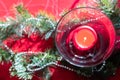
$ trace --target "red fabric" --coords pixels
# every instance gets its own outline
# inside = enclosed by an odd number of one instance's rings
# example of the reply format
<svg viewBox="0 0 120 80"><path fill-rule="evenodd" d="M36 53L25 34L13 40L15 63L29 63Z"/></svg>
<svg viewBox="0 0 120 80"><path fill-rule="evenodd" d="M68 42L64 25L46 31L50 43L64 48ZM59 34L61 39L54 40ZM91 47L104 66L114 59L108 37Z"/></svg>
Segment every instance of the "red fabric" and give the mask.
<svg viewBox="0 0 120 80"><path fill-rule="evenodd" d="M116 71L115 75L113 76L111 76L107 79L110 80L120 80L120 66Z"/></svg>
<svg viewBox="0 0 120 80"><path fill-rule="evenodd" d="M19 38L21 39L15 40L11 38L6 39L4 42L4 44L5 44L15 52L27 52L31 51L36 52L43 52L47 49L53 48L54 44L53 40L54 42L53 38L49 38L48 40L41 39L43 38L37 34L32 33L34 34L30 35L30 37L27 36L27 35L23 37Z"/></svg>
<svg viewBox="0 0 120 80"><path fill-rule="evenodd" d="M120 0L118 0L117 5L120 9Z"/></svg>
<svg viewBox="0 0 120 80"><path fill-rule="evenodd" d="M83 76L79 75L76 73L72 71L67 70L59 67L50 67L50 71L52 76L51 76L50 80L91 80Z"/></svg>
<svg viewBox="0 0 120 80"><path fill-rule="evenodd" d="M86 78L82 76L76 74L76 73L66 70L62 68L56 67L50 67L51 74L53 75L51 78L51 80L91 80L88 78ZM0 64L0 80L20 80L16 77L11 77L9 71L9 67L12 65L10 63L6 63L5 61L4 65L2 64ZM119 77L120 73L120 69L119 67L116 71L116 75L110 77L106 80L120 80L120 75ZM34 76L32 80L42 80L40 77Z"/></svg>
<svg viewBox="0 0 120 80"><path fill-rule="evenodd" d="M9 68L11 65L12 64L8 63L5 62L4 64L0 64L0 80L18 80L18 78L16 77L11 77L9 72Z"/></svg>
<svg viewBox="0 0 120 80"><path fill-rule="evenodd" d="M35 14L41 10L46 11L51 14L55 16L58 20L60 17L60 13L64 10L68 10L80 5L93 6L91 7L98 5L93 1L98 1L96 0L0 0L0 19L4 19L8 16L14 16L15 14L15 8L14 10L13 6L20 3L21 1L25 7L33 14ZM86 78L79 76L75 73L61 68L52 68L53 73L52 71L53 77L52 75L51 80L87 80ZM9 67L12 65L9 63L5 63L3 64L4 65L0 64L0 80L19 80L15 77L11 77L9 73ZM120 69L119 68L116 75L109 78L108 80L120 80L120 76L119 78L120 73ZM35 76L34 76L33 80L41 80L41 79Z"/></svg>
<svg viewBox="0 0 120 80"><path fill-rule="evenodd" d="M5 0L0 0L0 18L2 18L2 19L8 16L11 16L12 15L13 17L15 12L13 7L18 4L20 3L24 3L22 4L33 14L37 14L35 13L39 12L39 10L47 11L49 13L53 14L53 15L57 17L55 18L60 18L60 15L59 14L65 9L69 9L74 2L76 0L68 0L70 1L62 0L9 0L11 1Z"/></svg>
<svg viewBox="0 0 120 80"><path fill-rule="evenodd" d="M35 14L41 10L45 11L54 15L57 19L60 18L60 13L66 10L72 9L73 8L77 6L92 6L92 7L97 5L95 1L96 0L83 0L85 1L81 0L67 0L69 1L63 0L9 0L11 1L5 0L0 0L0 19L1 19L5 18L9 16L13 16L15 15L15 11L14 6L20 3L24 3L22 4L33 14Z"/></svg>

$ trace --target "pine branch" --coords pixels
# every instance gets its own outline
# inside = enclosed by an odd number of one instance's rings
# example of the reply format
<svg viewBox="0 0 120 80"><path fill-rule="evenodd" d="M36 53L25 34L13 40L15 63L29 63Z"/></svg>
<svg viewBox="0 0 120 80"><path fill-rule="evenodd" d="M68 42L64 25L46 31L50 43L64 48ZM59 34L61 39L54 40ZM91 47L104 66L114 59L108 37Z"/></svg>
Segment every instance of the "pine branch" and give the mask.
<svg viewBox="0 0 120 80"><path fill-rule="evenodd" d="M32 79L32 73L28 71L27 70L26 65L28 64L26 59L23 54L16 54L14 58L14 62L13 62L11 67L10 70L12 76L13 76L17 75L19 78L20 79L29 80L27 79Z"/></svg>
<svg viewBox="0 0 120 80"><path fill-rule="evenodd" d="M120 17L119 12L120 14L120 9L116 7L114 10L114 11L110 17L111 20L114 25L115 28L120 28Z"/></svg>
<svg viewBox="0 0 120 80"><path fill-rule="evenodd" d="M13 36L11 35L15 34L21 37L25 33L27 32L28 35L30 35L34 32L39 31L40 34L43 35L44 40L45 39L47 39L53 35L51 34L55 31L56 23L55 21L51 19L47 16L46 16L39 14L35 17L34 17L29 13L28 12L23 6L24 5L18 5L16 8L16 9L18 13L16 17L16 20L8 18L7 17L7 21L3 23L4 22L0 22L0 40L3 40L7 38L8 37ZM29 31L27 31L25 32L25 31L28 27L29 29Z"/></svg>
<svg viewBox="0 0 120 80"><path fill-rule="evenodd" d="M24 19L31 17L30 13L29 13L27 9L26 11L26 8L21 4L19 5L18 5L15 7L18 13L17 15L20 14L23 18Z"/></svg>
<svg viewBox="0 0 120 80"><path fill-rule="evenodd" d="M15 24L8 24L4 23L6 24L3 23L1 24L0 25L0 40L4 40L5 39L11 35L15 33L14 27L15 29Z"/></svg>
<svg viewBox="0 0 120 80"><path fill-rule="evenodd" d="M52 62L54 62L58 61L61 57L60 55L53 50L49 50L45 52L44 52L41 54L34 56L31 57L31 63L29 64L28 65L29 70L34 72L35 71L41 70L47 67L48 66L50 66L48 64Z"/></svg>
<svg viewBox="0 0 120 80"><path fill-rule="evenodd" d="M114 11L115 5L116 7L117 0L101 0L99 1L100 5L100 8L103 10L106 15L110 16Z"/></svg>
<svg viewBox="0 0 120 80"><path fill-rule="evenodd" d="M0 48L0 63L2 61L6 61L10 60L11 56L10 53Z"/></svg>
<svg viewBox="0 0 120 80"><path fill-rule="evenodd" d="M44 68L47 68L47 66L44 66L47 64L51 62L56 62L59 58L58 54L56 53L52 50L48 50L48 51L40 53L41 54L36 55L28 56L25 54L24 53L18 54L15 55L14 58L12 65L12 67L10 69L11 75L13 76L17 75L20 79L26 79L24 80L31 79L32 79L32 76L34 72L41 70ZM37 68L41 68L42 69L40 69ZM39 69L38 70L37 70L35 69ZM27 60L26 58L27 56Z"/></svg>

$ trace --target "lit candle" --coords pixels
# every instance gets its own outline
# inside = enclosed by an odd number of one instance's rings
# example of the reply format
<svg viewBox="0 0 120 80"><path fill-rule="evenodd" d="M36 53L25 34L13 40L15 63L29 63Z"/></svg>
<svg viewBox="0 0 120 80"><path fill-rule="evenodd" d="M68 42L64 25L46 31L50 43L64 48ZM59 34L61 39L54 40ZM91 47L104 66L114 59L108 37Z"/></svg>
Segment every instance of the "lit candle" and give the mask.
<svg viewBox="0 0 120 80"><path fill-rule="evenodd" d="M73 43L76 48L80 50L88 50L94 46L97 40L97 35L94 29L89 26L81 26L77 28L76 28L73 33Z"/></svg>

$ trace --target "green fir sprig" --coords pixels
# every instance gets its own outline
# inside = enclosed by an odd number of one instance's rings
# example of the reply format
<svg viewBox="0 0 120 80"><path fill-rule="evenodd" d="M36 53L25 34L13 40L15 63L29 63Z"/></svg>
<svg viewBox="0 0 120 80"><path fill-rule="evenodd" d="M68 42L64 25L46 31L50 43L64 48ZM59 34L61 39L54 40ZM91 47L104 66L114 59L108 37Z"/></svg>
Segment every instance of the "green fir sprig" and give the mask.
<svg viewBox="0 0 120 80"><path fill-rule="evenodd" d="M34 55L34 51L33 54L29 55L29 52L11 53L12 49L11 49L6 45L8 47L5 47L4 40L11 37L17 39L18 36L19 37L23 37L24 34L31 35L33 33L39 33L39 35L43 37L44 40L49 39L51 36L52 38L52 33L54 32L56 25L56 21L53 19L40 13L38 15L34 16L27 11L23 6L24 5L19 5L15 7L17 12L16 17L16 19L12 18L8 18L7 17L6 22L0 22L0 62L7 61L11 61L12 63L12 67L11 65L10 71L12 76L18 76L20 80L21 79L26 79L24 80L32 79L34 72L38 71L38 70L46 68L50 62L54 62L58 61L59 57L58 52L53 49L51 50L47 50L44 52L38 52L37 55ZM14 37L15 34L17 37Z"/></svg>
<svg viewBox="0 0 120 80"><path fill-rule="evenodd" d="M100 7L99 5L100 9L102 9L105 14L109 16L114 12L114 8L116 7L117 0L100 0L98 1L100 5Z"/></svg>
<svg viewBox="0 0 120 80"><path fill-rule="evenodd" d="M43 69L48 67L47 64L49 64L49 63L58 61L60 57L56 51L51 50L47 50L47 51L39 53L38 55L33 55L35 56L31 55L33 56L28 56L28 55L23 53L17 54L15 55L13 61L12 60L12 65L10 69L11 75L13 76L17 75L20 79L26 79L24 80L31 79L32 79L33 74L37 71L42 70L43 70Z"/></svg>

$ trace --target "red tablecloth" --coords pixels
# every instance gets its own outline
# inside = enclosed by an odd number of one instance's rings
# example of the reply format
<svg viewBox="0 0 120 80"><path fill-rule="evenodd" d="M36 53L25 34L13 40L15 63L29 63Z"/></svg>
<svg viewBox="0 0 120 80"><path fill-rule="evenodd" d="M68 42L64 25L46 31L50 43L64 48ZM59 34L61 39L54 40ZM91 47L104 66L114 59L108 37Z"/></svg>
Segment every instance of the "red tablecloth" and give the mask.
<svg viewBox="0 0 120 80"><path fill-rule="evenodd" d="M54 15L57 18L55 19L59 19L60 18L60 14L65 10L69 10L77 6L83 5L90 6L94 6L98 5L93 1L97 1L95 0L0 0L0 19L4 20L5 18L9 16L13 16L14 18L15 14L15 11L14 6L20 3L24 3L23 4L31 13L35 15L38 11L39 13L39 10L42 10ZM19 79L15 77L11 77L9 74L9 68L11 64L9 63L7 64L6 62L5 64L1 65L3 64L0 64L0 80L17 80ZM60 69L60 70L57 70L56 74L51 78L54 78L55 76L59 77L64 77L59 74L59 75L57 74L61 71L61 72L64 71ZM120 80L120 78L117 77L116 79L116 77L112 77L108 80L114 80L112 79L119 80ZM80 77L76 80L89 80L91 79L83 78L85 77L81 78ZM117 74L116 76L118 76L120 73L120 69L119 71L118 69ZM38 80L38 79L37 77L34 77L33 80ZM65 72L66 74L70 72ZM39 77L39 80L41 79ZM68 78L64 79L66 80ZM71 74L73 74L72 72ZM65 74L64 76L66 76Z"/></svg>
<svg viewBox="0 0 120 80"><path fill-rule="evenodd" d="M32 14L36 14L40 10L46 11L56 16L57 17L61 17L59 15L64 9L68 9L74 6L74 3L80 1L78 0L67 0L69 1L63 0L9 0L11 1L7 0L0 0L0 18L4 18L12 15L13 17L15 12L13 7L18 4L20 3L24 3L23 4Z"/></svg>
<svg viewBox="0 0 120 80"><path fill-rule="evenodd" d="M36 14L40 10L46 11L52 14L57 18L60 18L60 13L64 11L64 10L68 10L74 8L76 6L82 5L81 4L85 6L85 5L88 6L96 6L96 3L94 1L96 0L83 0L85 1L81 0L9 0L11 1L7 0L0 0L0 17L1 19L5 18L9 16L14 16L14 14L15 12L13 7L18 4L20 3L24 3L23 4L32 14Z"/></svg>

